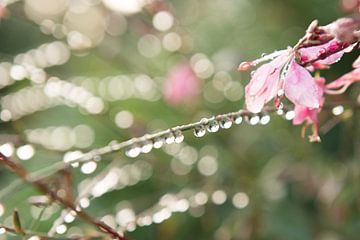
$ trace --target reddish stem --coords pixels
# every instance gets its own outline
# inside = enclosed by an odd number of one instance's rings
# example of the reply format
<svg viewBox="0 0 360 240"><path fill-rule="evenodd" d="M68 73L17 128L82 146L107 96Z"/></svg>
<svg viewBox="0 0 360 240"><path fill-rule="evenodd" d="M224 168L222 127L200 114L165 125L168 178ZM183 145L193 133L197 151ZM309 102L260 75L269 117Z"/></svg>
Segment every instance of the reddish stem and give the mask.
<svg viewBox="0 0 360 240"><path fill-rule="evenodd" d="M8 168L27 183L32 184L36 188L43 193L47 195L53 200L64 206L66 208L68 208L76 212L79 217L85 221L97 227L101 231L112 237L114 239L123 240L127 240L122 236L118 232L107 225L106 224L95 219L85 212L77 208L75 204L59 196L56 192L52 191L46 183L41 180L32 181L29 176L28 172L23 166L16 163L10 160L0 152L0 163L1 163Z"/></svg>

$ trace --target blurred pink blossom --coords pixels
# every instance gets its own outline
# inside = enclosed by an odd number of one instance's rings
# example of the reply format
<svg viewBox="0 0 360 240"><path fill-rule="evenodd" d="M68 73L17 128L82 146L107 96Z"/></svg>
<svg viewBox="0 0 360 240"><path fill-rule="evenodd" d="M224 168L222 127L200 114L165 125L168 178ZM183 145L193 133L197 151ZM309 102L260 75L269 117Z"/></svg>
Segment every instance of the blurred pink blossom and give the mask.
<svg viewBox="0 0 360 240"><path fill-rule="evenodd" d="M1 3L0 4L0 19L6 18L8 15L8 10L6 6Z"/></svg>
<svg viewBox="0 0 360 240"><path fill-rule="evenodd" d="M177 64L173 69L171 69L166 78L164 83L163 90L164 97L167 103L171 105L176 105L190 103L192 104L197 101L199 95L201 83L193 71L191 67L188 63Z"/></svg>
<svg viewBox="0 0 360 240"><path fill-rule="evenodd" d="M359 12L360 10L360 1L358 0L341 0L341 6L344 11L349 12Z"/></svg>

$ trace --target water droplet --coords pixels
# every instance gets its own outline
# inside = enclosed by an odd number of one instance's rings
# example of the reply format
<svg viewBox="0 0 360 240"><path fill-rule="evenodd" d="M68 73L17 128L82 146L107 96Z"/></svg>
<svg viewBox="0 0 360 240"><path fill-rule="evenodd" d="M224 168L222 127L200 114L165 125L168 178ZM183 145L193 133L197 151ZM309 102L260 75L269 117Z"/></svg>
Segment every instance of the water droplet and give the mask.
<svg viewBox="0 0 360 240"><path fill-rule="evenodd" d="M94 161L99 162L101 160L101 156L99 155L94 155L93 158Z"/></svg>
<svg viewBox="0 0 360 240"><path fill-rule="evenodd" d="M164 139L159 137L157 138L155 138L153 143L153 147L157 149L161 148L162 147L164 143Z"/></svg>
<svg viewBox="0 0 360 240"><path fill-rule="evenodd" d="M253 115L255 116L251 116L249 120L249 122L251 125L255 125L259 123L260 121L260 117L257 115Z"/></svg>
<svg viewBox="0 0 360 240"><path fill-rule="evenodd" d="M280 79L283 79L281 80L285 79L286 76L288 72L289 68L289 63L287 63L283 68L281 71L280 75Z"/></svg>
<svg viewBox="0 0 360 240"><path fill-rule="evenodd" d="M89 174L93 173L96 169L97 167L97 163L93 161L91 161L84 163L81 167L81 172L85 174Z"/></svg>
<svg viewBox="0 0 360 240"><path fill-rule="evenodd" d="M260 119L260 123L263 125L265 125L269 123L270 121L270 116L268 115L263 115Z"/></svg>
<svg viewBox="0 0 360 240"><path fill-rule="evenodd" d="M206 130L204 126L200 125L196 127L195 127L194 131L194 135L197 137L202 137L206 134Z"/></svg>
<svg viewBox="0 0 360 240"><path fill-rule="evenodd" d="M216 132L218 131L220 126L219 127L219 123L216 120L212 119L211 121L210 119L207 125L207 131L210 132Z"/></svg>
<svg viewBox="0 0 360 240"><path fill-rule="evenodd" d="M173 134L175 138L175 143L179 143L183 142L184 138L184 136L181 131L182 130L175 130L173 133Z"/></svg>
<svg viewBox="0 0 360 240"><path fill-rule="evenodd" d="M225 117L223 118L219 121L219 123L221 128L225 129L229 129L232 125L232 121L229 117Z"/></svg>
<svg viewBox="0 0 360 240"><path fill-rule="evenodd" d="M255 71L251 71L250 75L252 76L250 77L253 77L255 73Z"/></svg>
<svg viewBox="0 0 360 240"><path fill-rule="evenodd" d="M286 111L285 118L287 120L292 120L295 116L295 111L291 110L287 112Z"/></svg>
<svg viewBox="0 0 360 240"><path fill-rule="evenodd" d="M281 97L282 96L285 94L284 89L279 89L277 93L277 96Z"/></svg>
<svg viewBox="0 0 360 240"><path fill-rule="evenodd" d="M203 124L206 125L209 121L210 120L206 118L202 118L200 121L202 125Z"/></svg>
<svg viewBox="0 0 360 240"><path fill-rule="evenodd" d="M80 167L78 166L80 165L79 162L74 162L76 163L71 163L71 166L74 168Z"/></svg>
<svg viewBox="0 0 360 240"><path fill-rule="evenodd" d="M341 115L344 111L344 107L341 105L337 105L339 106L334 107L332 110L333 115L337 116Z"/></svg>
<svg viewBox="0 0 360 240"><path fill-rule="evenodd" d="M174 137L173 133L169 133L165 138L165 143L168 144L173 144L175 141L175 135Z"/></svg>
<svg viewBox="0 0 360 240"><path fill-rule="evenodd" d="M152 149L153 148L153 144L149 141L144 141L141 148L141 152L145 153L149 153Z"/></svg>
<svg viewBox="0 0 360 240"><path fill-rule="evenodd" d="M278 109L283 109L284 107L284 105L281 101L278 106Z"/></svg>
<svg viewBox="0 0 360 240"><path fill-rule="evenodd" d="M116 151L120 149L120 147L117 141L115 140L112 141L108 144L113 151Z"/></svg>
<svg viewBox="0 0 360 240"><path fill-rule="evenodd" d="M284 114L284 110L280 108L275 112L279 115L283 115Z"/></svg>
<svg viewBox="0 0 360 240"><path fill-rule="evenodd" d="M138 156L139 155L141 150L140 147L136 145L134 145L130 146L126 151L125 154L129 157L134 158Z"/></svg>
<svg viewBox="0 0 360 240"><path fill-rule="evenodd" d="M242 123L243 119L244 118L240 115L238 115L234 117L234 123L238 125Z"/></svg>

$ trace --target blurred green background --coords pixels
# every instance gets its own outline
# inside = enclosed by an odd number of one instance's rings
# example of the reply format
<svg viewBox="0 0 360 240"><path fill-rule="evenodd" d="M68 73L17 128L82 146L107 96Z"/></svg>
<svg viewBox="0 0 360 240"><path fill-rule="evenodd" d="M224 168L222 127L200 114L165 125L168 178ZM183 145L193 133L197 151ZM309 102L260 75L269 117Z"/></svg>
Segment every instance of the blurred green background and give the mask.
<svg viewBox="0 0 360 240"><path fill-rule="evenodd" d="M8 4L0 22L0 59L5 64L0 65L1 100L0 149L7 151L30 171L43 175L52 171L55 164L63 161L64 155L79 150L84 152L106 145L113 140L122 141L151 132L194 121L213 115L238 110L244 106L244 88L249 79L249 74L236 72L239 63L295 44L312 20L318 19L322 26L346 14L342 9L338 0L190 0L156 1L129 12L113 1L87 0L76 1L54 0L27 0ZM239 239L319 240L358 239L360 234L360 176L359 153L360 135L358 110L345 105L345 113L336 117L326 108L320 117L322 143L313 145L300 137L301 126L297 126L277 115L271 115L271 122L265 126L244 124L198 138L186 132L184 143L165 146L131 160L121 152L102 156L95 171L80 167L72 169L74 194L78 194L88 185L90 180L113 171L116 185L104 193L92 189L91 204L85 210L116 228L143 211L156 222L148 226L130 226L125 234L130 239L212 239L220 240ZM55 204L46 207L40 221L36 220L42 208L29 203L29 197L41 195L33 187L23 183L5 169L0 169L0 183L1 223L12 227L11 217L14 207L19 211L23 228L47 233L61 213L61 209ZM196 71L200 92L193 101L171 105L163 96L163 86L170 70L178 64L188 60L193 66L200 60L207 63ZM17 72L12 68L21 62L20 54L54 41L62 43L56 52L60 57L57 63L40 64L44 56L31 53L39 69L46 68L46 78L28 75L22 80L14 81ZM159 199L170 194L178 198L187 198L188 208L157 224L156 216ZM67 97L76 84L100 99L99 110L84 107ZM96 230L79 219L70 222L57 229L57 236L86 235ZM46 98L42 91L52 75L73 84L64 90L65 97ZM347 55L330 70L322 74L330 81L349 70L357 52ZM358 93L356 85L345 95L328 101L355 101ZM174 20L169 29L164 17L156 24L154 18L159 11L170 13ZM6 106L12 106L19 114L18 118L8 119ZM98 190L114 184L113 180L99 184ZM32 157L25 161L21 154L21 150ZM19 239L10 235L1 235L1 239ZM110 83L113 78L119 78L120 85ZM118 0L122 2L135 2L139 5L143 1Z"/></svg>

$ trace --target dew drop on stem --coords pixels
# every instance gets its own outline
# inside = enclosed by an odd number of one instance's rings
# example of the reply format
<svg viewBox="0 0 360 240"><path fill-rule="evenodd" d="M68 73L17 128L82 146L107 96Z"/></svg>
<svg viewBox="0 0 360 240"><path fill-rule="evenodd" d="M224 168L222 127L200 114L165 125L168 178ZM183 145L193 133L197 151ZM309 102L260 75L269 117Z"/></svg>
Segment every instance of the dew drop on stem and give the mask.
<svg viewBox="0 0 360 240"><path fill-rule="evenodd" d="M113 151L116 151L120 149L120 147L119 143L115 140L112 141L108 144Z"/></svg>
<svg viewBox="0 0 360 240"><path fill-rule="evenodd" d="M229 129L232 125L232 120L228 117L223 117L223 118L219 120L220 127L224 129Z"/></svg>
<svg viewBox="0 0 360 240"><path fill-rule="evenodd" d="M197 137L202 137L206 134L206 130L204 126L202 125L198 125L200 126L195 127L194 131L194 135Z"/></svg>
<svg viewBox="0 0 360 240"><path fill-rule="evenodd" d="M211 121L210 119L207 125L207 131L213 133L218 131L220 126L219 127L219 123L216 120L212 119Z"/></svg>
<svg viewBox="0 0 360 240"><path fill-rule="evenodd" d="M254 115L250 117L249 120L250 125L255 125L259 123L260 121L260 117L258 115Z"/></svg>
<svg viewBox="0 0 360 240"><path fill-rule="evenodd" d="M134 145L130 146L126 151L125 154L129 157L134 158L138 156L139 155L141 150L140 147L136 145Z"/></svg>
<svg viewBox="0 0 360 240"><path fill-rule="evenodd" d="M243 122L243 118L242 115L238 114L240 115L235 115L233 118L233 122L238 125L242 123Z"/></svg>
<svg viewBox="0 0 360 240"><path fill-rule="evenodd" d="M165 143L168 144L173 144L175 141L175 137L173 133L169 133L165 138Z"/></svg>
<svg viewBox="0 0 360 240"><path fill-rule="evenodd" d="M175 137L174 141L176 142L174 143L179 143L183 142L184 138L184 136L182 132L180 131L182 130L175 130L173 133L174 137Z"/></svg>
<svg viewBox="0 0 360 240"><path fill-rule="evenodd" d="M160 137L158 137L154 139L153 142L153 147L156 149L158 149L162 147L164 143L164 139Z"/></svg>
<svg viewBox="0 0 360 240"><path fill-rule="evenodd" d="M260 120L260 124L263 125L265 125L269 123L270 121L270 116L268 115L265 115L261 116Z"/></svg>
<svg viewBox="0 0 360 240"><path fill-rule="evenodd" d="M148 153L152 150L153 146L152 142L148 141L144 141L141 148L141 152L146 153Z"/></svg>

